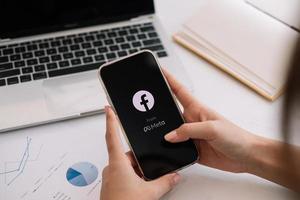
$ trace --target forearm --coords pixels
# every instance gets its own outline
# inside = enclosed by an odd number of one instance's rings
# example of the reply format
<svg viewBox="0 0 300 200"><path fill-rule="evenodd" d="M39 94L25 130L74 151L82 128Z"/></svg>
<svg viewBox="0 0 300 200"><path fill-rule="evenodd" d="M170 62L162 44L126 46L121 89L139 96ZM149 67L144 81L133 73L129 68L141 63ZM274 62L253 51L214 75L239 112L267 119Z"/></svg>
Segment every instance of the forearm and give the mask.
<svg viewBox="0 0 300 200"><path fill-rule="evenodd" d="M277 141L257 136L253 142L253 144L249 154L248 172L263 178L284 186L296 191L300 192L300 173L299 171L300 167L300 163L296 161L300 158L300 148L295 146L289 145L282 142Z"/></svg>

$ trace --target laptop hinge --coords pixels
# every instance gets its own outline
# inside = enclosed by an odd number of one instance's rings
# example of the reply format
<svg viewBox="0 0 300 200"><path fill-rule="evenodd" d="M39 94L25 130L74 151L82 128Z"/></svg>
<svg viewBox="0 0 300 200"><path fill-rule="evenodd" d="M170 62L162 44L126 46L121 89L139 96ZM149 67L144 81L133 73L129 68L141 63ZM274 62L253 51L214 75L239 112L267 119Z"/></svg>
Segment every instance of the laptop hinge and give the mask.
<svg viewBox="0 0 300 200"><path fill-rule="evenodd" d="M152 19L153 17L153 15L141 15L143 16L134 17L136 18L132 18L129 20L134 22L137 21L141 21L149 19Z"/></svg>
<svg viewBox="0 0 300 200"><path fill-rule="evenodd" d="M8 38L2 39L0 37L0 43L2 43L10 41L12 39Z"/></svg>

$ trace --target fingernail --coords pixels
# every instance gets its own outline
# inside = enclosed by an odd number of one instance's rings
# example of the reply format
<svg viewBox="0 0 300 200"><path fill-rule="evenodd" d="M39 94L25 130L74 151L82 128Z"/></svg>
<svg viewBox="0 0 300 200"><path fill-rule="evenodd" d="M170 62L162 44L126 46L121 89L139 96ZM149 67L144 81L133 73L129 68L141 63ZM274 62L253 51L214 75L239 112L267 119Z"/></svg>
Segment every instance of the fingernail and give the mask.
<svg viewBox="0 0 300 200"><path fill-rule="evenodd" d="M179 174L175 174L173 178L173 181L174 185L178 184L178 182L179 182L181 178Z"/></svg>
<svg viewBox="0 0 300 200"><path fill-rule="evenodd" d="M171 141L175 139L177 135L176 136L176 131L171 131L171 132L165 135L164 137L167 141Z"/></svg>

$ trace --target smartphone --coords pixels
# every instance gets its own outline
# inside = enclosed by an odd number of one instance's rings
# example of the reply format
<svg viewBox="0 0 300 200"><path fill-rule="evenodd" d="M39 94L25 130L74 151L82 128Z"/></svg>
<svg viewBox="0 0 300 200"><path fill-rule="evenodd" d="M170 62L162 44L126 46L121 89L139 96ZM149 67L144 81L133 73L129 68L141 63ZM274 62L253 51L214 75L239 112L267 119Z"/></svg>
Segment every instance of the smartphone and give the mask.
<svg viewBox="0 0 300 200"><path fill-rule="evenodd" d="M159 64L154 54L150 51L144 50L121 59L102 65L99 70L100 81L107 95L108 100L117 115L128 143L134 155L142 174L146 180L150 180L155 179L165 174L177 171L194 163L198 158L198 152L195 145L192 140L180 143L169 143L164 139L164 135L180 126L184 123L184 119L167 82L162 72Z"/></svg>

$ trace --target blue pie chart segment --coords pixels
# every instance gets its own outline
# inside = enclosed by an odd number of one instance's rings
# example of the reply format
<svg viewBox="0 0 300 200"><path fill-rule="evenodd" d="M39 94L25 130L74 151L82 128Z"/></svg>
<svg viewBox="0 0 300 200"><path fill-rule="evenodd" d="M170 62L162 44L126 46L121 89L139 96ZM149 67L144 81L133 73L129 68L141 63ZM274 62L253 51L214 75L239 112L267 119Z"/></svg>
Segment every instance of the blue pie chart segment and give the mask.
<svg viewBox="0 0 300 200"><path fill-rule="evenodd" d="M88 162L80 162L75 164L68 169L66 173L66 177L69 183L75 186L83 187L91 184L97 179L98 175L98 170L96 166Z"/></svg>

